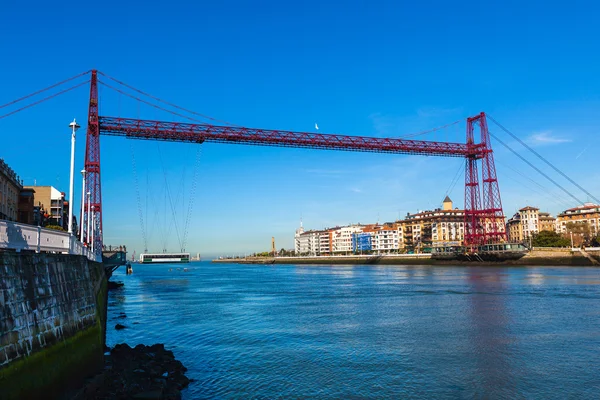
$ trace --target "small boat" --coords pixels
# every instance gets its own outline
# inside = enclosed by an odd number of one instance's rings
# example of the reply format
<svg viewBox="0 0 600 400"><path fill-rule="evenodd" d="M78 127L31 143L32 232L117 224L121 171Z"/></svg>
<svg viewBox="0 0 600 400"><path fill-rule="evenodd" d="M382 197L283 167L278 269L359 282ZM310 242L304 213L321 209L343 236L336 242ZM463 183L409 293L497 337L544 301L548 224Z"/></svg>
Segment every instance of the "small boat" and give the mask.
<svg viewBox="0 0 600 400"><path fill-rule="evenodd" d="M520 258L527 254L528 249L520 243L496 243L492 244L487 244L474 247L460 246L441 246L433 247L431 255L432 259L443 260L476 261L494 261L498 262L510 260L515 260Z"/></svg>

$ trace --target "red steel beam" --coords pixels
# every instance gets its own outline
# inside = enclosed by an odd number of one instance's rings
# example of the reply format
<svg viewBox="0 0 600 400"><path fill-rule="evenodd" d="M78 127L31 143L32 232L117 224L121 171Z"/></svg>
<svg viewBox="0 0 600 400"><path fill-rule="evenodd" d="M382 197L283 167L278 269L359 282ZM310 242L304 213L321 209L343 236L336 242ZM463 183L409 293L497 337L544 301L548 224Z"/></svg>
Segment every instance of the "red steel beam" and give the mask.
<svg viewBox="0 0 600 400"><path fill-rule="evenodd" d="M470 157L481 158L486 150L481 145L400 139L396 138L383 138L360 136L353 136L299 132L204 124L195 124L132 119L126 118L104 117L98 117L100 135L124 136L133 139L143 139L199 143L208 142L287 147L338 150L365 152L430 155L453 157Z"/></svg>

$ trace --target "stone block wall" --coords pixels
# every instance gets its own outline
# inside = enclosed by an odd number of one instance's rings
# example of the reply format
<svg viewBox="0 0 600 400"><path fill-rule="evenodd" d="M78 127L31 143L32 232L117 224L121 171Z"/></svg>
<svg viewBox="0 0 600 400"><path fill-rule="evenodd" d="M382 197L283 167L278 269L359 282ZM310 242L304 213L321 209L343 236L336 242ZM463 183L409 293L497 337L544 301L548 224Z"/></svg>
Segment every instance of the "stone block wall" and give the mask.
<svg viewBox="0 0 600 400"><path fill-rule="evenodd" d="M65 388L74 384L85 375L91 373L101 364L104 344L104 333L106 290L106 281L102 264L91 262L81 256L54 254L35 254L0 252L0 386L3 396L17 398L47 396L51 393L57 394Z"/></svg>

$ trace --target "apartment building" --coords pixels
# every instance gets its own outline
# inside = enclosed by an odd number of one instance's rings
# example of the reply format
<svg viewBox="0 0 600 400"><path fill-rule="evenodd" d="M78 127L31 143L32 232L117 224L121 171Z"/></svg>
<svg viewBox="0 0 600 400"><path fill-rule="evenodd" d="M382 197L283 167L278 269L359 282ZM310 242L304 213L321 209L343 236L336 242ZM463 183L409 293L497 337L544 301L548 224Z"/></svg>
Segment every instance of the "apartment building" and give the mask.
<svg viewBox="0 0 600 400"><path fill-rule="evenodd" d="M373 229L372 242L372 250L378 253L389 253L399 251L400 245L399 224L395 223L388 223L390 224L378 225Z"/></svg>
<svg viewBox="0 0 600 400"><path fill-rule="evenodd" d="M556 219L547 212L540 212L538 207L528 206L522 208L507 221L507 234L509 242L522 242L527 240L541 231L556 231Z"/></svg>
<svg viewBox="0 0 600 400"><path fill-rule="evenodd" d="M510 242L518 243L523 241L523 234L521 220L521 215L518 211L512 217L508 219L507 224L506 230L507 234L507 240Z"/></svg>
<svg viewBox="0 0 600 400"><path fill-rule="evenodd" d="M331 250L332 254L349 254L353 252L352 243L352 234L362 232L364 225L351 225L349 226L335 228L330 230L332 243Z"/></svg>
<svg viewBox="0 0 600 400"><path fill-rule="evenodd" d="M2 159L0 159L0 219L3 219L13 221L17 221L18 217L18 210L19 196L22 189L23 189L22 182L13 169L9 167L7 163Z"/></svg>
<svg viewBox="0 0 600 400"><path fill-rule="evenodd" d="M434 210L423 211L413 214L408 213L404 220L399 221L403 234L403 246L410 249L415 248L420 248L432 246L457 245L461 243L464 239L464 211L457 208L453 208L453 202L447 195L442 204L442 207Z"/></svg>
<svg viewBox="0 0 600 400"><path fill-rule="evenodd" d="M68 218L65 214L68 216L68 209L65 205L65 194L52 186L25 186L26 189L33 189L35 193L34 196L34 205L38 206L48 214L47 223L53 225L57 225L66 229L68 224Z"/></svg>
<svg viewBox="0 0 600 400"><path fill-rule="evenodd" d="M547 212L539 212L539 223L540 231L551 231L555 232L556 230L556 218L551 215Z"/></svg>
<svg viewBox="0 0 600 400"><path fill-rule="evenodd" d="M592 203L585 203L586 204L566 210L559 214L556 219L556 228L559 233L567 233L567 225L571 222L577 224L588 225L591 237L600 235L600 205Z"/></svg>
<svg viewBox="0 0 600 400"><path fill-rule="evenodd" d="M332 235L330 231L328 230L324 230L322 231L318 231L319 243L319 255L330 255L332 252Z"/></svg>
<svg viewBox="0 0 600 400"><path fill-rule="evenodd" d="M18 222L28 224L35 224L35 203L34 199L35 191L30 188L23 188L20 192L19 196L18 211Z"/></svg>

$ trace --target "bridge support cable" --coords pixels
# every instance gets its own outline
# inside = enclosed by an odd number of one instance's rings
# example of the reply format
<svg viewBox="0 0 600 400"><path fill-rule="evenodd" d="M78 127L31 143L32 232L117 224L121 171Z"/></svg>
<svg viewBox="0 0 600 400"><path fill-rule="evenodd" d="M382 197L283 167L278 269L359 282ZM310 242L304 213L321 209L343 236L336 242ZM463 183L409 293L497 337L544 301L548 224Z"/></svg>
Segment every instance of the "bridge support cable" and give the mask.
<svg viewBox="0 0 600 400"><path fill-rule="evenodd" d="M459 167L446 191L444 195L444 197L449 195L454 189L460 178L461 174L461 172L465 170L466 166L465 162L464 162L459 165Z"/></svg>
<svg viewBox="0 0 600 400"><path fill-rule="evenodd" d="M165 183L166 193L168 197L170 208L172 214L172 218L167 234L167 240L170 235L171 228L171 224L174 224L176 233L180 248L181 248L182 244L181 237L179 232L179 228L177 222L177 217L173 202L168 179L161 151L160 150L159 143L157 143L157 147L159 152L159 159L160 163L163 173ZM163 249L166 250L166 242ZM177 198L175 202L177 204ZM166 212L165 215L166 218Z"/></svg>
<svg viewBox="0 0 600 400"><path fill-rule="evenodd" d="M578 188L591 198L598 204L600 204L600 200L594 196L568 176L556 167L537 152L529 146L523 141L491 117L489 117L491 121L495 123L500 129L509 134L512 138L516 140L538 158ZM580 204L584 204L581 201Z"/></svg>
<svg viewBox="0 0 600 400"><path fill-rule="evenodd" d="M63 90L41 99L34 102L21 107L17 109L2 115L0 115L0 119L2 119L15 114L19 112L37 105L53 98L61 95L65 93L69 92L90 82L90 80L87 80L80 83Z"/></svg>
<svg viewBox="0 0 600 400"><path fill-rule="evenodd" d="M205 121L194 118L168 109L160 106L153 103L130 94L101 81L98 81L99 84L108 88L120 94L124 95L133 99L140 103L142 103L152 107L161 111L164 111L173 115L190 120L196 122L201 123L205 122Z"/></svg>
<svg viewBox="0 0 600 400"><path fill-rule="evenodd" d="M186 218L184 226L183 238L181 251L184 252L186 251L187 242L189 231L189 227L191 219L196 191L197 187L197 183L199 172L199 168L201 157L202 150L202 146L198 146L196 153L196 157L195 161L193 174L189 200L188 201L188 209Z"/></svg>
<svg viewBox="0 0 600 400"><path fill-rule="evenodd" d="M523 187L544 197L564 209L572 207L572 203L571 203L561 195L561 196L551 193L549 189L541 184L535 180L529 177L517 169L512 167L506 163L496 160L497 163L510 170L521 177L533 184L535 187L530 185L524 181L518 179L513 176L506 174L505 176L513 180Z"/></svg>
<svg viewBox="0 0 600 400"><path fill-rule="evenodd" d="M524 162L544 177L560 189L579 204L583 204L583 202L562 186L530 162L513 149L508 145L501 140L495 135L490 132L490 134L495 140L506 148Z"/></svg>
<svg viewBox="0 0 600 400"><path fill-rule="evenodd" d="M234 126L239 126L229 122L211 117L177 105L173 103L169 102L145 92L125 83L99 71L99 74L121 85L142 95L169 106L174 108L211 121L223 123L227 125ZM110 88L114 90L119 90L105 83L101 83Z"/></svg>
<svg viewBox="0 0 600 400"><path fill-rule="evenodd" d="M35 96L49 90L62 85L85 75L87 75L92 71L88 70L64 80L49 86L43 89L39 90L17 99L9 102L5 104L0 105L0 109L4 108L22 101ZM83 84L90 82L89 79L82 83ZM81 86L80 84L76 87Z"/></svg>
<svg viewBox="0 0 600 400"><path fill-rule="evenodd" d="M133 142L130 145L131 150L132 164L132 168L134 176L134 181L136 196L138 207L138 212L139 216L143 242L144 246L144 252L147 253L148 251L147 238L143 215L142 210L140 194L138 177L134 151L133 146Z"/></svg>

